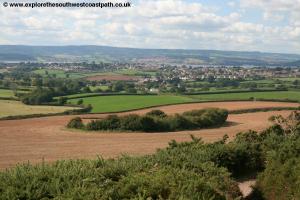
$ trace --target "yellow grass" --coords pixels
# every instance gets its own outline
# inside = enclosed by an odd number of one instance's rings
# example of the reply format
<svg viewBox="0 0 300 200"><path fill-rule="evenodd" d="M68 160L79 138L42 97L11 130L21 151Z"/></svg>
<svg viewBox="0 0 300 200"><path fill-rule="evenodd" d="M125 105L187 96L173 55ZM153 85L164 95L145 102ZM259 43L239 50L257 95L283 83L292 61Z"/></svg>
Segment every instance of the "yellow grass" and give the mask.
<svg viewBox="0 0 300 200"><path fill-rule="evenodd" d="M0 117L3 117L21 115L39 114L58 113L63 112L67 110L71 110L75 108L70 107L58 106L33 106L25 105L18 101L2 100L0 100Z"/></svg>

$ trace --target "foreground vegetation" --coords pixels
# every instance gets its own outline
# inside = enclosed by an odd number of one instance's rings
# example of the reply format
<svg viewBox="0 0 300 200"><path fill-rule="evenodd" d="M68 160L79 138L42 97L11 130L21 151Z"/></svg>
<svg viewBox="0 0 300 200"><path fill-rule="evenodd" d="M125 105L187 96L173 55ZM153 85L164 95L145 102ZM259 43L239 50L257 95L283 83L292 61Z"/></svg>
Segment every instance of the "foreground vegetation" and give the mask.
<svg viewBox="0 0 300 200"><path fill-rule="evenodd" d="M162 111L158 110L153 110L149 112L142 116L134 114L125 115L120 117L116 115L111 115L101 120L93 120L85 125L82 122L81 118L77 117L78 118L71 119L67 126L69 128L83 129L91 131L97 131L101 130L110 131L133 131L156 132L178 131L185 130L193 130L198 129L218 126L222 125L226 122L228 115L228 111L223 109L213 108L209 108L211 109L196 110L185 112L182 114L177 114L169 116Z"/></svg>
<svg viewBox="0 0 300 200"><path fill-rule="evenodd" d="M124 156L117 159L102 160L99 156L98 160L81 160L59 161L54 164L42 164L34 166L28 164L24 164L0 173L0 199L6 200L23 199L183 199L213 199L220 200L243 199L237 185L236 178L250 174L259 173L255 190L250 199L266 199L283 200L300 199L300 184L300 114L295 112L286 119L279 116L273 118L275 125L260 133L251 131L238 134L233 141L228 142L226 136L220 141L208 144L192 136L192 141L180 143L172 140L167 148L159 150L154 154L140 157L132 157Z"/></svg>

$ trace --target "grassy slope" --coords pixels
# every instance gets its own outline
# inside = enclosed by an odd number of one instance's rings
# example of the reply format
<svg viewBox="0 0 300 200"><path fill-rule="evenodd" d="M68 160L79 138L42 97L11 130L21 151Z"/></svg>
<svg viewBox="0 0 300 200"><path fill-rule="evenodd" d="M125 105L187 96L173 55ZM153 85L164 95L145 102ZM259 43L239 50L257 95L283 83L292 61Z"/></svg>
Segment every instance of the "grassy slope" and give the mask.
<svg viewBox="0 0 300 200"><path fill-rule="evenodd" d="M193 95L189 96L189 97L200 100L246 100L252 97L259 99L277 99L282 100L287 99L300 101L300 92L294 91L285 91L281 92L256 92L242 93L238 93L218 94L213 94L197 95Z"/></svg>
<svg viewBox="0 0 300 200"><path fill-rule="evenodd" d="M75 108L70 107L50 106L31 106L25 105L18 101L0 100L0 117L12 116L21 115L39 114L58 113L63 112L67 110L71 110Z"/></svg>
<svg viewBox="0 0 300 200"><path fill-rule="evenodd" d="M191 98L187 97L170 95L152 96L145 96L126 95L122 96L103 96L91 97L83 98L84 104L86 105L91 104L93 107L92 113L105 112L113 112L129 110L136 109L153 106L171 104L191 102L193 101ZM70 100L70 102L75 104L78 100L79 99L74 99Z"/></svg>

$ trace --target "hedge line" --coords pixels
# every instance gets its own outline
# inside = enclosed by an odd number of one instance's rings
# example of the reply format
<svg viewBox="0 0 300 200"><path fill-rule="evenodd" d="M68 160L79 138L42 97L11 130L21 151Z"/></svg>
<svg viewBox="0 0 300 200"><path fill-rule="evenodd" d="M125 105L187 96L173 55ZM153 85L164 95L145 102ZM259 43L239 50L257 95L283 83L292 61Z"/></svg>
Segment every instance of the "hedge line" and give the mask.
<svg viewBox="0 0 300 200"><path fill-rule="evenodd" d="M281 91L288 91L288 89L253 89L251 90L240 90L228 91L224 91L208 92L203 92L187 93L183 93L186 95L193 95L210 94L220 94L237 93L241 93L258 92L269 92L278 91L276 92Z"/></svg>
<svg viewBox="0 0 300 200"><path fill-rule="evenodd" d="M96 93L92 94L89 94L78 97L73 97L63 96L61 97L66 97L68 100L82 98L90 97L105 96L123 96L127 95L134 96L156 96L159 94L152 94L148 93L144 94L126 93ZM77 94L80 95L80 94L81 93ZM57 98L59 97L54 97Z"/></svg>
<svg viewBox="0 0 300 200"><path fill-rule="evenodd" d="M71 120L67 125L68 128L72 128L83 129L91 131L96 131L100 130L105 131L132 131L155 132L166 132L171 131L192 130L216 126L220 126L226 122L228 115L228 111L223 109L213 108L208 109L198 110L189 111L182 114L177 114L168 116L163 112L159 110L154 110L149 112L142 116L134 114L131 114L123 116L111 115L101 120L93 120L85 125L82 122L81 118L78 117Z"/></svg>
<svg viewBox="0 0 300 200"><path fill-rule="evenodd" d="M300 107L274 107L270 108L266 107L267 108L257 108L247 109L233 110L229 111L229 114L238 114L249 113L262 112L275 111L292 110L300 110Z"/></svg>

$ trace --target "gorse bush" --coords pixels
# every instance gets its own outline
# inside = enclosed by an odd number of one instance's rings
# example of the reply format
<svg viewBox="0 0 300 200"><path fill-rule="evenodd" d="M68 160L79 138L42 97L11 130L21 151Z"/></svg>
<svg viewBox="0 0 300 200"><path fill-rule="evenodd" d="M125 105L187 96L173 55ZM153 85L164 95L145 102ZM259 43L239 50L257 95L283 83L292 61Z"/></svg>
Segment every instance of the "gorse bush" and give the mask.
<svg viewBox="0 0 300 200"><path fill-rule="evenodd" d="M128 131L158 132L189 130L204 128L208 127L219 126L225 123L228 116L228 112L226 110L214 108L210 108L212 109L197 110L181 114L177 114L169 116L162 111L158 110L154 110L149 112L142 116L137 115L133 114L122 116L111 115L101 120L93 120L85 125L86 130L105 130Z"/></svg>

